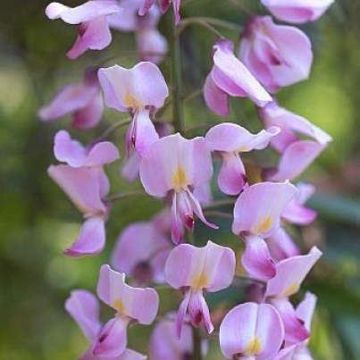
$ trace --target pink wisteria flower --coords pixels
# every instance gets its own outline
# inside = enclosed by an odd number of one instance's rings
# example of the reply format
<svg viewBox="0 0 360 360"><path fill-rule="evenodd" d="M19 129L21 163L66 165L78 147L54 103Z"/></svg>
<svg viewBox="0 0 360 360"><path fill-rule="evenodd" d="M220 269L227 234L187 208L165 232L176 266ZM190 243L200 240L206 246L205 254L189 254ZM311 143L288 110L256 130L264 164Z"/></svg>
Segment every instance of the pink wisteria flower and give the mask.
<svg viewBox="0 0 360 360"><path fill-rule="evenodd" d="M138 14L139 10L143 3L143 0L120 0L120 6L122 7L122 11L107 17L111 28L124 32L135 32L136 39L140 60L145 61L150 61L156 63L160 63L166 54L168 49L167 41L165 37L161 34L157 28L158 23L161 17L161 13L158 5L156 4L150 8L146 15L140 16Z"/></svg>
<svg viewBox="0 0 360 360"><path fill-rule="evenodd" d="M316 20L323 15L328 8L334 3L334 0L261 0L262 4L267 7L270 12L277 18L284 21L291 23L303 23Z"/></svg>
<svg viewBox="0 0 360 360"><path fill-rule="evenodd" d="M164 13L168 10L171 4L173 5L174 19L176 24L178 24L179 23L181 18L180 13L181 0L158 0L158 3L161 10ZM155 1L157 0L143 0L143 5L139 10L139 15L142 16L146 14L154 5L155 7Z"/></svg>
<svg viewBox="0 0 360 360"><path fill-rule="evenodd" d="M331 136L305 118L290 111L280 106L275 102L270 103L264 107L259 109L259 114L266 128L276 126L280 128L281 132L271 140L271 144L278 152L282 153L293 143L300 140L300 136L309 138L317 142L319 145L324 146L328 145L332 140Z"/></svg>
<svg viewBox="0 0 360 360"><path fill-rule="evenodd" d="M276 267L270 253L268 245L264 239L269 237L280 228L280 222L282 213L296 194L297 190L295 186L287 182L283 183L275 183L266 182L262 183L258 183L247 188L241 193L235 204L234 211L234 219L232 227L233 233L244 238L246 248L242 258L242 264L248 273L255 278L266 281L274 277L276 273Z"/></svg>
<svg viewBox="0 0 360 360"><path fill-rule="evenodd" d="M176 327L178 336L180 336L182 327L186 314L189 315L191 323L195 326L203 326L209 334L214 328L210 316L210 312L204 297L204 291L209 292L215 292L227 288L232 282L235 272L236 261L235 254L232 249L220 246L208 240L206 247L198 248L188 244L182 244L174 248L168 257L165 268L166 280L174 289L182 289L184 292L184 298L180 306L178 311Z"/></svg>
<svg viewBox="0 0 360 360"><path fill-rule="evenodd" d="M211 151L215 151L220 153L222 158L222 164L218 178L218 185L221 191L229 195L238 195L243 189L247 182L245 168L240 156L241 153L245 153L254 150L261 150L267 147L272 138L278 134L280 129L276 127L271 127L266 130L262 130L257 134L253 134L244 128L234 123L222 123L211 128L207 133L205 137Z"/></svg>
<svg viewBox="0 0 360 360"><path fill-rule="evenodd" d="M102 50L108 46L111 42L112 37L107 19L108 15L121 11L121 8L116 0L103 0L101 1L91 0L74 8L72 8L57 2L53 2L48 5L46 9L46 14L48 18L52 20L56 19L60 19L69 24L78 26L78 35L74 44L67 54L68 58L72 59L76 59L88 50Z"/></svg>
<svg viewBox="0 0 360 360"><path fill-rule="evenodd" d="M154 220L149 222L141 222L133 223L123 230L119 237L115 248L112 255L112 265L115 270L126 273L133 278L136 283L140 285L147 284L153 281L159 283L165 283L165 277L164 270L166 260L173 246L170 239L163 234L157 225L157 222Z"/></svg>
<svg viewBox="0 0 360 360"><path fill-rule="evenodd" d="M282 321L278 312L272 305L268 304L244 303L233 308L225 317L220 327L219 339L222 352L227 359L252 360L267 360L274 359L281 347L284 340L284 329Z"/></svg>
<svg viewBox="0 0 360 360"><path fill-rule="evenodd" d="M253 17L246 26L243 36L240 43L239 58L250 71L261 83L269 92L274 93L283 87L291 85L308 78L310 73L313 58L311 42L305 33L293 26L281 25L275 24L270 16Z"/></svg>
<svg viewBox="0 0 360 360"><path fill-rule="evenodd" d="M57 133L55 137L54 150L55 157L60 161L69 165L53 165L49 167L48 172L49 175L69 197L74 204L84 216L85 221L81 228L79 236L71 247L64 252L68 255L75 256L92 255L101 252L105 244L105 224L109 211L109 207L105 199L109 191L109 182L102 166L118 159L119 155L117 148L109 142L100 142L87 149L82 146L79 142L72 140L67 132L62 130Z"/></svg>
<svg viewBox="0 0 360 360"><path fill-rule="evenodd" d="M143 289L131 287L125 283L125 274L118 273L114 271L107 264L101 267L97 290L98 297L106 304L110 306L116 313L114 317L107 321L105 325L101 324L99 318L99 305L96 297L90 292L83 290L75 290L67 300L65 304L65 308L78 324L90 343L90 347L82 358L84 360L146 360L145 356L127 348L127 327L130 322L136 322L140 324L147 325L151 324L154 320L158 311L159 299L156 291L150 288Z"/></svg>
<svg viewBox="0 0 360 360"><path fill-rule="evenodd" d="M217 226L208 222L204 216L199 200L196 196L195 190L209 183L211 179L213 171L211 155L204 138L199 137L189 140L184 138L179 134L165 136L152 144L148 150L145 157L142 158L140 166L140 178L146 192L151 195L160 198L170 197L172 202L171 209L171 232L172 238L175 243L180 243L183 239L185 229L192 230L194 226L194 214L205 224L216 229Z"/></svg>
<svg viewBox="0 0 360 360"><path fill-rule="evenodd" d="M191 359L193 355L194 344L191 325L186 323L183 326L180 338L177 336L176 329L176 314L170 313L165 315L163 319L156 325L151 335L149 352L150 356L150 360L178 360ZM202 353L205 358L208 350L208 344L206 340L203 340L201 344Z"/></svg>
<svg viewBox="0 0 360 360"><path fill-rule="evenodd" d="M214 53L213 57L214 65L210 73L206 79L203 91L206 104L212 111L221 116L227 116L229 113L229 96L236 97L245 97L250 99L257 105L261 107L272 101L272 98L255 77L239 59L233 54L233 43L228 40L219 40L214 46Z"/></svg>
<svg viewBox="0 0 360 360"><path fill-rule="evenodd" d="M101 92L100 86L97 78L96 71L92 70L88 70L85 74L83 81L79 83L70 84L64 87L53 99L50 103L42 107L39 111L39 116L42 121L47 122L51 122L67 115L72 115L72 127L85 130L95 127L99 122L101 120L104 108L103 98Z"/></svg>
<svg viewBox="0 0 360 360"><path fill-rule="evenodd" d="M146 151L150 144L157 140L159 137L151 120L151 116L155 111L163 106L169 92L164 78L161 72L157 66L150 62L141 62L129 70L118 65L108 68L100 69L98 73L100 83L103 90L106 105L121 112L130 112L133 117L132 124L128 130L126 143L129 153L134 146L136 150L141 156Z"/></svg>

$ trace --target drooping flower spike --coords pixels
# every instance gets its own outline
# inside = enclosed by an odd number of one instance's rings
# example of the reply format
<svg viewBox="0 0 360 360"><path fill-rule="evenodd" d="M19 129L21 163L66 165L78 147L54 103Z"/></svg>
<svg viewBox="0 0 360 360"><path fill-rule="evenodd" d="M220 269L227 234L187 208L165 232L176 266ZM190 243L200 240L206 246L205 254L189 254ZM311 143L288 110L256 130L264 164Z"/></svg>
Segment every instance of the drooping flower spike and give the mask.
<svg viewBox="0 0 360 360"><path fill-rule="evenodd" d="M127 140L126 140L128 152L131 153L131 149L135 148L140 155L143 155L151 144L159 138L150 117L152 113L163 106L169 92L164 78L160 70L155 64L148 62L141 62L129 70L118 65L108 68L100 69L98 73L100 83L103 90L106 105L121 112L130 112L133 117L132 123L127 133Z"/></svg>
<svg viewBox="0 0 360 360"><path fill-rule="evenodd" d="M179 308L177 318L177 333L180 337L182 327L186 314L189 315L191 323L195 326L203 326L209 334L214 328L212 324L208 307L204 298L203 291L214 292L227 288L232 282L235 272L236 261L234 253L232 249L220 246L208 241L207 246L200 248L187 244L183 244L174 248L168 257L165 268L166 281L175 289L181 289L185 292L183 300Z"/></svg>
<svg viewBox="0 0 360 360"><path fill-rule="evenodd" d="M205 82L204 89L204 97L207 105L212 111L221 116L227 116L229 113L229 96L236 97L246 97L252 100L257 106L261 107L272 101L272 98L254 76L247 68L233 53L233 44L228 40L219 40L214 47L214 53L213 57L214 65Z"/></svg>
<svg viewBox="0 0 360 360"><path fill-rule="evenodd" d="M261 131L257 134L252 134L244 128L234 123L222 123L211 128L207 133L205 137L211 151L215 151L220 152L223 161L218 178L218 185L221 191L228 195L238 195L243 189L247 182L245 168L239 154L255 150L260 150L267 147L272 138L278 134L280 129L276 127L272 127Z"/></svg>
<svg viewBox="0 0 360 360"><path fill-rule="evenodd" d="M275 102L270 103L262 108L259 108L259 115L264 123L266 129L275 126L281 128L281 132L277 136L272 139L271 144L278 152L283 153L289 145L299 140L299 135L307 137L319 143L320 145L325 146L332 141L331 136L305 118L281 107Z"/></svg>
<svg viewBox="0 0 360 360"><path fill-rule="evenodd" d="M165 277L164 270L166 260L173 246L170 240L156 227L155 222L143 222L133 223L123 230L119 237L115 248L112 254L112 265L115 270L126 273L128 276L132 277L136 284L142 285L147 284L153 281L159 283L165 283Z"/></svg>
<svg viewBox="0 0 360 360"><path fill-rule="evenodd" d="M107 16L115 13L121 11L121 9L118 2L114 0L103 0L101 1L91 0L74 8L69 7L57 2L53 2L48 5L46 9L46 14L48 18L52 20L57 19L61 19L66 23L78 26L78 36L73 46L67 53L68 58L72 59L76 59L88 50L102 50L110 44L112 39L107 18Z"/></svg>
<svg viewBox="0 0 360 360"><path fill-rule="evenodd" d="M240 43L239 58L250 71L271 94L284 87L291 85L308 78L310 73L313 57L311 43L305 33L293 26L281 25L275 24L270 16L252 17L246 26Z"/></svg>
<svg viewBox="0 0 360 360"><path fill-rule="evenodd" d="M50 103L42 107L39 111L39 116L42 121L47 122L51 122L67 115L72 115L72 127L84 130L92 128L98 124L102 117L104 107L103 98L95 70L90 70L86 72L84 79L81 83L76 83L65 86L54 98Z"/></svg>
<svg viewBox="0 0 360 360"><path fill-rule="evenodd" d="M105 327L109 327L108 323L104 326L100 323L99 304L97 298L91 293L85 290L74 290L66 301L65 306L66 310L79 326L83 333L90 343L90 345L86 353L81 356L81 360L100 360L104 359L121 360L145 360L146 356L126 348L126 336L115 328L114 319L112 319L110 325L113 325L112 331L106 334L108 339L112 340L107 342L107 346L98 351L95 347L99 340L100 335Z"/></svg>
<svg viewBox="0 0 360 360"><path fill-rule="evenodd" d="M265 182L252 185L244 190L240 195L235 204L234 211L234 219L232 227L233 234L244 237L246 247L242 259L242 264L250 275L258 279L266 281L275 276L276 272L275 264L270 254L268 246L264 240L269 237L280 228L280 222L282 213L296 194L297 190L295 186L287 182L283 183L275 183Z"/></svg>
<svg viewBox="0 0 360 360"><path fill-rule="evenodd" d="M295 23L299 24L307 22L316 20L323 15L328 8L334 3L334 0L261 0L262 4L270 11L272 15L281 20L291 23Z"/></svg>
<svg viewBox="0 0 360 360"><path fill-rule="evenodd" d="M201 207L199 199L195 197L194 189L201 187L209 183L211 179L213 171L211 155L204 138L198 137L190 140L183 138L179 133L161 138L150 146L145 157L142 158L140 166L140 178L146 192L151 195L160 198L164 198L170 196L172 203L171 207L172 215L171 213L172 220L171 231L173 242L178 243L182 241L185 229L192 230L194 226L194 214L204 223L213 228L217 228L217 226L208 222L205 218Z"/></svg>
<svg viewBox="0 0 360 360"><path fill-rule="evenodd" d="M225 317L220 327L220 346L223 354L227 359L252 360L267 360L274 359L281 347L284 339L284 329L282 321L278 312L271 304L244 303L233 308Z"/></svg>
<svg viewBox="0 0 360 360"><path fill-rule="evenodd" d="M180 339L177 335L176 330L176 314L173 313L165 314L163 319L156 325L151 335L149 352L150 356L150 360L178 360L191 359L193 355L194 344L193 341L192 328L190 324L185 323L183 326ZM201 347L203 356L206 356L208 349L208 345L207 340L202 340Z"/></svg>

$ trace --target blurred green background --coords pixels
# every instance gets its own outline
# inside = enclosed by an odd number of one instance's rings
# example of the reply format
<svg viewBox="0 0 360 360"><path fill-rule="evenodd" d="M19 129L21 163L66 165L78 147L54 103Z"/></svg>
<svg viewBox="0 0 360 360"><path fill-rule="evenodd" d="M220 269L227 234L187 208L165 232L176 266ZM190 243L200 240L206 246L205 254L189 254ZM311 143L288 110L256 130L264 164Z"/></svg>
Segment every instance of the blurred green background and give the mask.
<svg viewBox="0 0 360 360"><path fill-rule="evenodd" d="M36 114L39 107L50 99L60 86L81 78L83 69L94 64L114 64L131 65L136 63L133 34L115 34L111 47L100 53L88 53L75 62L68 61L64 55L74 38L74 29L60 22L50 22L43 16L47 1L33 0L2 0L0 15L0 221L0 359L9 360L74 359L86 348L86 343L77 327L63 310L63 304L71 289L80 287L94 290L99 265L107 260L112 247L120 230L131 221L150 218L161 204L147 197L126 198L115 204L108 226L108 239L106 251L99 257L76 260L62 256L62 251L75 238L82 218L62 193L46 176L46 167L54 161L52 154L52 138L57 129L69 126L68 120L62 120L54 125L40 124ZM360 115L358 108L360 101L360 1L338 0L329 12L319 22L303 27L314 43L315 61L311 80L282 91L279 96L281 104L305 116L334 136L334 141L326 152L304 176L318 185L319 191L312 201L312 206L321 212L319 218L311 227L294 231L305 250L315 243L325 251L323 259L307 282L305 287L320 296L311 345L316 360L360 359L360 132ZM182 36L185 90L187 94L199 89L210 67L211 46L215 39L201 27L190 27ZM184 16L204 16L217 17L242 25L247 15L243 10L263 12L256 0L188 0L183 7ZM201 98L197 97L186 103L186 121L189 127L217 120L203 105ZM234 101L232 106L231 120L253 129L261 127L252 108L247 102ZM235 242L230 234L229 223L223 222L223 230L216 233L200 228L196 235L201 242L209 237L218 242ZM84 134L72 132L76 136L88 142L120 117L115 112L107 111L101 127ZM149 330L131 329L130 344L145 352ZM141 186L131 186L122 182L118 175L119 163L111 167L112 188L115 192ZM124 135L118 131L111 139L120 146ZM233 31L224 31L225 35L236 41L240 35ZM222 359L221 355L213 351L207 359ZM163 295L164 308L169 307L169 296ZM161 21L160 29L166 34L167 21ZM133 332L139 330L142 336L132 337ZM66 1L70 5L76 5L81 1ZM169 120L170 112L165 112L162 117ZM168 65L165 60L163 70L168 73Z"/></svg>

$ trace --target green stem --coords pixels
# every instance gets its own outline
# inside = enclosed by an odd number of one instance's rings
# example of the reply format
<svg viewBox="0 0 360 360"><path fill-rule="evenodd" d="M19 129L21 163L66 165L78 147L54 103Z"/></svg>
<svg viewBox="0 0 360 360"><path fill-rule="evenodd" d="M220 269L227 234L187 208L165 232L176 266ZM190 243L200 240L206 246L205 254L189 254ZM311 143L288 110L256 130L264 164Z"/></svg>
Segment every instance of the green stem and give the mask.
<svg viewBox="0 0 360 360"><path fill-rule="evenodd" d="M174 19L170 17L171 25L171 35L170 48L172 83L172 88L173 110L173 123L176 131L182 133L184 130L184 119L182 101L182 64L181 60L180 39L177 35L177 31Z"/></svg>
<svg viewBox="0 0 360 360"><path fill-rule="evenodd" d="M196 360L202 360L201 341L201 335L199 329L195 327L192 328L193 342L193 359Z"/></svg>

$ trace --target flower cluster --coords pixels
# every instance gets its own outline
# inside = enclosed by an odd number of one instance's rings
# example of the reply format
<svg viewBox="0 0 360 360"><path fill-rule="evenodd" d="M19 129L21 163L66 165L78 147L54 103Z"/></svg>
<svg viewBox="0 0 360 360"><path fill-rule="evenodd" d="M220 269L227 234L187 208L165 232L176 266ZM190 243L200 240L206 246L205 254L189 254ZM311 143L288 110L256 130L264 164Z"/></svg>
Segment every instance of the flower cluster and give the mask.
<svg viewBox="0 0 360 360"><path fill-rule="evenodd" d="M316 296L309 292L296 307L292 302L292 296L300 291L302 282L321 256L321 251L314 246L305 256L288 231L289 225L305 226L313 222L318 214L305 205L315 190L311 184L292 182L307 169L331 141L330 136L308 120L281 107L274 96L279 90L308 78L313 60L312 44L306 34L294 26L275 22L271 16L251 16L244 28L237 52L230 40L221 37L213 46L212 67L203 84L203 97L208 109L218 115L220 123L208 129L204 136L186 139L176 109L181 101L175 74L171 86L173 93L170 98L167 82L158 65L167 54L167 41L157 28L161 17L172 4L174 25L190 24L192 18L180 19L180 0L92 0L73 8L54 2L45 9L48 19L61 19L68 24L77 25L77 39L66 55L73 60L89 50L102 50L111 44L112 30L135 33L140 62L129 68L117 65L87 69L82 81L63 88L49 104L40 109L39 116L46 123L71 114L73 128L84 130L96 127L101 120L105 107L128 114L130 120L119 125L128 125L124 141L125 159L121 173L129 181L140 181L146 194L162 201L164 209L150 220L131 224L122 231L115 245L109 265L103 265L100 269L96 296L115 312L114 316L103 325L99 319L99 304L95 295L86 290L74 290L66 301L66 310L78 324L91 345L81 359L118 360L139 360L147 357L127 347L127 329L134 324L149 325L157 320L149 344L149 355L152 360L167 360L202 359L208 352L208 334L214 333L218 338L222 353L228 359L269 360L312 359L308 346ZM48 174L71 200L85 218L77 238L65 254L74 257L98 254L105 248L106 222L111 213L114 197L109 196L110 184L104 168L120 158L118 147L101 136L85 147L64 130L59 130L54 139L54 156L61 164L49 166ZM201 248L191 235L197 222L216 230L218 226L210 221L206 209L217 207L211 193L214 170L213 164L220 160L220 170L216 173L217 187L223 195L219 202L233 204L232 221L232 232L243 246L240 255L231 248L210 240ZM294 24L300 24L318 19L334 0L260 0L261 4L278 20ZM254 134L238 124L222 120L231 113L230 102L231 97L249 99L255 107L264 128ZM242 280L251 281L252 287L246 302L220 313L206 300L211 294L228 288L237 292L236 283ZM150 285L163 285L183 295L177 311L159 315L159 295ZM273 151L275 162L270 169L256 163L257 175L251 177L243 153ZM172 102L175 109L173 123L163 121L160 110ZM167 40L179 42L180 31L174 40L173 34ZM175 71L179 71L176 59L172 59ZM247 277L239 277L240 266ZM125 276L131 280L131 286L125 282Z"/></svg>

